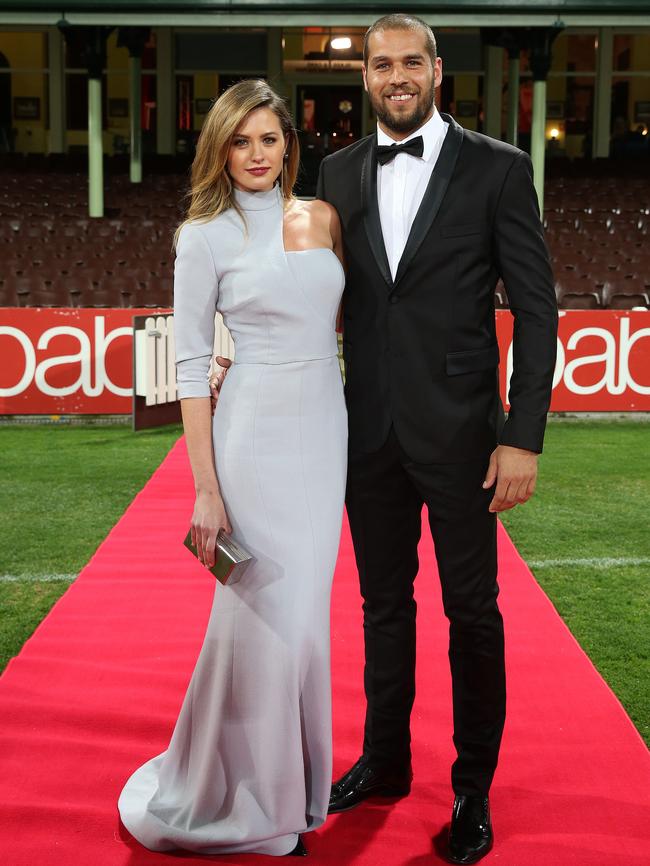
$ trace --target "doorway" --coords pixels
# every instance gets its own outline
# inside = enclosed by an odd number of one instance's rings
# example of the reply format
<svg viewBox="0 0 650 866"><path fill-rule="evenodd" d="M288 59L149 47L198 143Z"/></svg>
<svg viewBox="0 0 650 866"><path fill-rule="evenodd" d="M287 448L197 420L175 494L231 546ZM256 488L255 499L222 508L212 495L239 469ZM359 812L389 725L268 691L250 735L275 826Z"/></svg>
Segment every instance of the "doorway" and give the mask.
<svg viewBox="0 0 650 866"><path fill-rule="evenodd" d="M319 167L324 156L339 150L357 141L361 137L362 121L362 90L360 86L351 85L301 84L296 87L296 121L301 147L301 171L297 186L297 194L302 195L311 195L315 193Z"/></svg>

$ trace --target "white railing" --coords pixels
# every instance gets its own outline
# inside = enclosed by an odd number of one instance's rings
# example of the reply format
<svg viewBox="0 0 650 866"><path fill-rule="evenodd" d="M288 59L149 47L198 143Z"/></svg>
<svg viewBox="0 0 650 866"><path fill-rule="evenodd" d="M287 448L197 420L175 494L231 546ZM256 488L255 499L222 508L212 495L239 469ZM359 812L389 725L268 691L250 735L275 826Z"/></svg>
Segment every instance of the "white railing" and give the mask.
<svg viewBox="0 0 650 866"><path fill-rule="evenodd" d="M151 406L177 401L175 358L174 319L172 314L147 317L144 329L135 331L134 372L135 394L145 398L146 405ZM215 336L213 354L234 359L234 345L231 335L223 323L222 315L217 313L215 317Z"/></svg>

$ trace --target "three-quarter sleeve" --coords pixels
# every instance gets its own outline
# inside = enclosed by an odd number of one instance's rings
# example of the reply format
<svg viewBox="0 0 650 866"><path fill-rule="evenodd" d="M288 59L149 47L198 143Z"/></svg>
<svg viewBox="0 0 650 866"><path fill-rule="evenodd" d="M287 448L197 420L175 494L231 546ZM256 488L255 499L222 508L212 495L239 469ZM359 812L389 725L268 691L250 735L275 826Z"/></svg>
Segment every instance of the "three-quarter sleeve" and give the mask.
<svg viewBox="0 0 650 866"><path fill-rule="evenodd" d="M177 244L174 272L174 319L177 383L178 397L210 397L210 390L207 378L213 351L215 328L214 324L218 294L218 279L210 247L202 229L198 224L185 224L180 232Z"/></svg>

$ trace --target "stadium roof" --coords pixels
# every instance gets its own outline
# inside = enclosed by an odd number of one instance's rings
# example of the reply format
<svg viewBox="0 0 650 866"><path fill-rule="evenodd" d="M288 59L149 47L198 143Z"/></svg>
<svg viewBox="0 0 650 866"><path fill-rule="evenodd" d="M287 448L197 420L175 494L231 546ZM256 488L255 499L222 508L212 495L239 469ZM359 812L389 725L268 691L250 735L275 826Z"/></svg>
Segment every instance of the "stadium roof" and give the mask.
<svg viewBox="0 0 650 866"><path fill-rule="evenodd" d="M454 10L470 11L475 10L514 11L525 13L533 10L560 13L568 11L575 12L615 12L625 11L650 12L650 0L524 0L446 0L408 0L407 4L394 0L0 0L0 9L17 9L69 11L116 10L141 10L164 9L190 12L203 11L256 11L260 13L271 11L295 12L300 11L348 11L361 9L376 12L400 11L400 7L406 7L405 11L414 12L418 10L431 13Z"/></svg>
<svg viewBox="0 0 650 866"><path fill-rule="evenodd" d="M374 17L393 11L408 10L439 26L480 26L491 23L501 26L517 24L528 25L550 25L554 24L601 26L635 25L647 27L650 13L650 0L436 0L410 0L406 3L395 0L0 0L0 24L53 24L64 15L71 24L194 24L220 26L273 26L311 24L365 24Z"/></svg>

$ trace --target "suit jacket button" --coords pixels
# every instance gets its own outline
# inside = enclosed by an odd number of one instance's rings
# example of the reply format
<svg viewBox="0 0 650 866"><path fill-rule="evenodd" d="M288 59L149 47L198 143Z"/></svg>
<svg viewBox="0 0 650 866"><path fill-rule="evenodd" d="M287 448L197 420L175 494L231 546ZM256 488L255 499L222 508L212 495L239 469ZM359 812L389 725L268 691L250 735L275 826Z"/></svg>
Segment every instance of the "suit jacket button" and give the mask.
<svg viewBox="0 0 650 866"><path fill-rule="evenodd" d="M398 303L399 299L399 297L395 295L392 295L390 298L390 303L394 304Z"/></svg>

